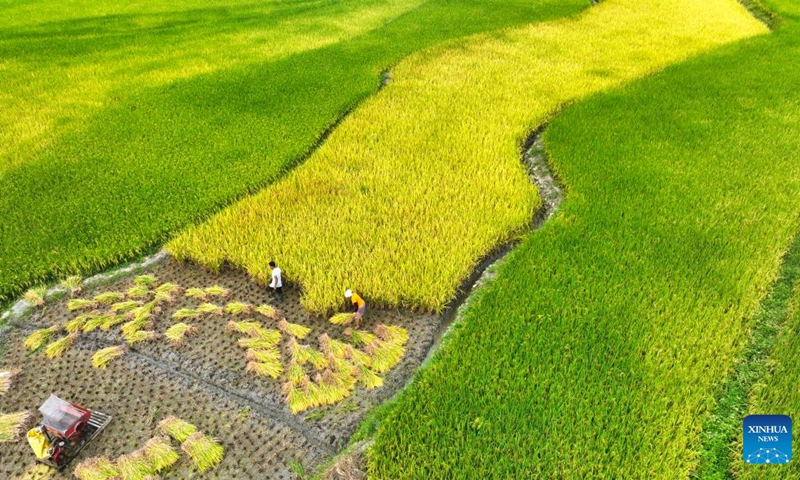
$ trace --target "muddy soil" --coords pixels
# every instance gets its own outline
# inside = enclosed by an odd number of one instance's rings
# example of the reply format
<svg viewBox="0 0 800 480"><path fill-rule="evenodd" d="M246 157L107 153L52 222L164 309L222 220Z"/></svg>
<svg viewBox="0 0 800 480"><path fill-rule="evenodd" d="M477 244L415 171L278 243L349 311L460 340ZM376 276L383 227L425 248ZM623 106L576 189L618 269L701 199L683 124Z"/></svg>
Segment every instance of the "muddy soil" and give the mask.
<svg viewBox="0 0 800 480"><path fill-rule="evenodd" d="M182 348L174 348L163 338L131 347L129 353L113 362L106 371L92 368L91 357L96 349L124 343L117 328L84 334L63 357L48 361L41 352L28 353L21 342L34 329L62 324L78 315L66 309L66 298L39 311L26 321L16 323L8 336L0 364L0 369L23 368L14 389L0 399L0 413L35 408L51 393L115 417L110 426L76 460L103 454L113 457L133 451L156 434L155 423L169 414L194 422L203 431L219 438L227 450L220 467L205 476L209 478L295 478L290 469L293 462L300 462L308 472L343 448L367 411L390 397L403 387L428 354L441 319L431 315L397 310L368 310L361 328L371 330L379 323L403 326L410 333L405 355L398 365L384 375L384 386L368 391L360 386L343 402L293 415L285 404L279 388L282 380L263 379L246 372L245 350L235 344L240 335L226 331L227 321L254 318L271 328L273 322L259 315L208 315L185 321L198 327ZM271 299L265 288L240 271L229 269L216 274L190 263L181 263L170 258L148 270L162 282L173 282L184 288L220 285L232 291L226 299L209 299L220 306L235 300L257 305L269 303L278 307L289 321L313 328L305 343L318 347L316 337L323 333L344 341L344 327L332 325L324 318L309 315L300 305L298 290L286 286L282 300ZM14 478L29 469L35 460L26 442L0 445L0 478ZM176 296L174 304L165 304L162 312L154 317L155 330L162 333L175 322L170 315L179 308L194 308L202 301ZM106 291L125 291L132 283L132 276L82 292L81 299ZM184 455L166 478L186 478L198 476ZM284 363L288 360L284 337L281 347Z"/></svg>

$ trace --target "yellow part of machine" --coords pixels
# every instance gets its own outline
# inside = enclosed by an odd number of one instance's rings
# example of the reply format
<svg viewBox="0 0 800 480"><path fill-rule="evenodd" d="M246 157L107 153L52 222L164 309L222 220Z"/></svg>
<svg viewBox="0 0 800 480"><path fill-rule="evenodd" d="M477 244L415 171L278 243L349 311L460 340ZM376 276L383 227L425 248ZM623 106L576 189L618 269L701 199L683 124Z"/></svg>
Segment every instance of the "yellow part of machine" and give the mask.
<svg viewBox="0 0 800 480"><path fill-rule="evenodd" d="M38 459L45 459L49 458L48 451L51 445L47 437L40 427L30 429L27 433L27 438L30 445Z"/></svg>

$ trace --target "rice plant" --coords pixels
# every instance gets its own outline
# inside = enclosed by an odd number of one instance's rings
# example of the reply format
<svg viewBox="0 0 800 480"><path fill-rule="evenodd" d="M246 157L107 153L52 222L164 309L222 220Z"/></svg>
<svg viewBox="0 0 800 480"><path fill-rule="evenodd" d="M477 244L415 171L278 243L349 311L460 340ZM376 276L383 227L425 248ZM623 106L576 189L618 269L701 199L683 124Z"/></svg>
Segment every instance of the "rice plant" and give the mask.
<svg viewBox="0 0 800 480"><path fill-rule="evenodd" d="M185 343L185 337L196 332L196 327L183 323L178 323L173 325L166 330L164 335L174 347L182 347Z"/></svg>
<svg viewBox="0 0 800 480"><path fill-rule="evenodd" d="M116 466L108 457L103 456L90 458L79 463L72 472L80 480L110 480L120 478L121 472Z"/></svg>
<svg viewBox="0 0 800 480"><path fill-rule="evenodd" d="M248 349L263 350L268 350L274 348L277 342L273 342L269 340L258 337L247 337L243 338L240 338L237 343L240 347Z"/></svg>
<svg viewBox="0 0 800 480"><path fill-rule="evenodd" d="M174 303L174 297L172 293L166 292L162 292L156 291L154 297L153 301L157 304L166 303Z"/></svg>
<svg viewBox="0 0 800 480"><path fill-rule="evenodd" d="M129 345L134 345L138 343L152 341L156 339L160 335L154 331L138 330L124 336L124 338Z"/></svg>
<svg viewBox="0 0 800 480"><path fill-rule="evenodd" d="M396 365L402 358L405 352L403 346L398 344L377 340L366 346L365 351L372 359L372 369L377 373L385 373Z"/></svg>
<svg viewBox="0 0 800 480"><path fill-rule="evenodd" d="M0 414L0 443L15 441L22 432L26 424L31 417L30 413L26 411L15 412L17 413L4 414Z"/></svg>
<svg viewBox="0 0 800 480"><path fill-rule="evenodd" d="M158 293L164 293L172 295L179 293L181 289L177 284L166 282L156 287L155 292Z"/></svg>
<svg viewBox="0 0 800 480"><path fill-rule="evenodd" d="M302 366L293 360L289 362L287 370L287 377L292 384L296 385L300 385L306 375L306 373Z"/></svg>
<svg viewBox="0 0 800 480"><path fill-rule="evenodd" d="M274 320L281 320L282 316L279 310L275 307L266 303L255 308L255 311L260 314Z"/></svg>
<svg viewBox="0 0 800 480"><path fill-rule="evenodd" d="M13 385L14 380L16 376L21 372L17 369L11 369L13 370L0 371L0 396L5 395L10 389Z"/></svg>
<svg viewBox="0 0 800 480"><path fill-rule="evenodd" d="M213 285L215 286L208 287L204 289L205 294L209 296L216 297L227 297L230 293L229 289L227 289L218 285Z"/></svg>
<svg viewBox="0 0 800 480"><path fill-rule="evenodd" d="M222 307L212 303L204 303L196 307L195 311L200 312L198 313L204 314L223 315L223 309Z"/></svg>
<svg viewBox="0 0 800 480"><path fill-rule="evenodd" d="M367 331L359 330L348 328L343 332L345 336L350 337L352 344L356 346L364 346L369 344L375 341L377 337L373 334Z"/></svg>
<svg viewBox="0 0 800 480"><path fill-rule="evenodd" d="M330 323L337 325L346 325L352 322L354 318L354 313L340 313L333 316L329 319Z"/></svg>
<svg viewBox="0 0 800 480"><path fill-rule="evenodd" d="M59 331L61 327L55 326L37 330L28 335L24 341L24 345L28 350L33 351L40 349L52 339L53 335Z"/></svg>
<svg viewBox="0 0 800 480"><path fill-rule="evenodd" d="M147 328L151 328L152 324L149 319L141 318L137 320L132 320L122 325L121 330L124 337L127 337L133 335L138 331Z"/></svg>
<svg viewBox="0 0 800 480"><path fill-rule="evenodd" d="M141 275L134 278L134 285L142 285L147 287L151 287L155 285L158 281L157 277L147 274L149 275Z"/></svg>
<svg viewBox="0 0 800 480"><path fill-rule="evenodd" d="M174 416L168 416L157 425L160 431L174 440L180 443L184 442L189 437L198 431L195 426L181 419Z"/></svg>
<svg viewBox="0 0 800 480"><path fill-rule="evenodd" d="M33 306L38 307L44 305L45 301L44 297L46 293L46 287L42 286L38 286L30 289L26 291L23 297L25 301L26 301Z"/></svg>
<svg viewBox="0 0 800 480"><path fill-rule="evenodd" d="M340 358L345 358L348 345L340 341L333 339L332 340L328 334L323 334L318 337L318 340L321 351L327 355L330 354Z"/></svg>
<svg viewBox="0 0 800 480"><path fill-rule="evenodd" d="M285 396L285 401L293 414L297 414L311 407L307 394L292 382L286 382L283 386L282 391Z"/></svg>
<svg viewBox="0 0 800 480"><path fill-rule="evenodd" d="M115 302L119 302L125 298L125 294L118 292L105 292L94 296L93 300L99 303L99 304L108 305L114 304Z"/></svg>
<svg viewBox="0 0 800 480"><path fill-rule="evenodd" d="M129 319L124 315L109 315L111 314L105 316L106 320L99 328L104 331L107 331L116 326L120 324L124 323Z"/></svg>
<svg viewBox="0 0 800 480"><path fill-rule="evenodd" d="M303 339L310 333L311 329L307 327L301 325L288 322L285 320L280 320L277 325L279 330L292 336L298 339Z"/></svg>
<svg viewBox="0 0 800 480"><path fill-rule="evenodd" d="M79 310L87 310L96 308L98 305L97 301L86 299L72 299L68 301L67 306L68 310L72 311Z"/></svg>
<svg viewBox="0 0 800 480"><path fill-rule="evenodd" d="M405 345L408 340L408 333L406 329L398 326L387 326L383 324L380 324L375 327L374 332L380 339L384 341L401 345Z"/></svg>
<svg viewBox="0 0 800 480"><path fill-rule="evenodd" d="M160 472L172 466L179 460L179 456L177 452L170 443L168 438L164 437L154 437L146 443L142 450L149 462L155 472Z"/></svg>
<svg viewBox="0 0 800 480"><path fill-rule="evenodd" d="M135 299L143 299L149 296L151 292L147 285L141 284L139 285L135 285L131 287L126 291L126 295L130 298Z"/></svg>
<svg viewBox="0 0 800 480"><path fill-rule="evenodd" d="M372 389L377 388L383 385L383 379L372 371L372 370L364 366L359 366L359 372L358 381L364 385L368 389Z"/></svg>
<svg viewBox="0 0 800 480"><path fill-rule="evenodd" d="M224 457L224 448L213 438L207 436L201 432L197 432L188 437L181 445L182 450L192 459L196 467L201 473L217 467Z"/></svg>
<svg viewBox="0 0 800 480"><path fill-rule="evenodd" d="M225 311L230 314L234 315L245 314L249 314L253 309L252 305L242 302L237 301L228 303L225 307Z"/></svg>
<svg viewBox="0 0 800 480"><path fill-rule="evenodd" d="M246 360L266 363L273 362L279 362L281 357L280 352L277 348L273 348L269 349L248 349L246 353Z"/></svg>
<svg viewBox="0 0 800 480"><path fill-rule="evenodd" d="M120 314L122 313L126 313L134 309L143 305L142 301L132 300L120 302L111 305L111 310L116 313Z"/></svg>
<svg viewBox="0 0 800 480"><path fill-rule="evenodd" d="M50 343L45 347L44 351L46 358L53 359L59 357L72 345L77 338L78 334L72 333L60 339Z"/></svg>
<svg viewBox="0 0 800 480"><path fill-rule="evenodd" d="M271 360L273 361L260 362L252 361L247 363L246 370L258 376L267 376L276 379L283 373L283 365L279 361Z"/></svg>
<svg viewBox="0 0 800 480"><path fill-rule="evenodd" d="M119 471L122 479L141 480L157 472L147 457L142 451L136 451L129 454L123 455L116 459L116 467Z"/></svg>
<svg viewBox="0 0 800 480"><path fill-rule="evenodd" d="M193 298L199 300L206 300L209 296L203 289L195 287L185 289L184 295L188 298Z"/></svg>
<svg viewBox="0 0 800 480"><path fill-rule="evenodd" d="M112 346L96 351L92 357L92 366L101 369L105 369L111 361L123 355L126 351L126 346Z"/></svg>
<svg viewBox="0 0 800 480"><path fill-rule="evenodd" d="M74 296L80 293L82 289L82 280L81 276L76 275L70 276L65 279L58 285L66 289L69 294Z"/></svg>
<svg viewBox="0 0 800 480"><path fill-rule="evenodd" d="M89 313L83 314L77 316L65 323L64 329L69 333L76 333L81 332L86 322L87 321L100 315L99 311L94 311Z"/></svg>
<svg viewBox="0 0 800 480"><path fill-rule="evenodd" d="M172 316L173 319L179 319L177 320L184 319L194 318L199 317L201 313L195 309L186 308L182 308L174 312Z"/></svg>
<svg viewBox="0 0 800 480"><path fill-rule="evenodd" d="M83 326L82 331L85 333L89 333L101 327L107 323L112 321L117 318L117 315L111 314L105 313L107 314L100 314L95 316L89 317L83 322Z"/></svg>
<svg viewBox="0 0 800 480"><path fill-rule="evenodd" d="M347 345L345 351L344 358L351 362L354 366L363 366L369 368L372 366L372 359L369 355L362 351L355 348L351 345Z"/></svg>
<svg viewBox="0 0 800 480"><path fill-rule="evenodd" d="M126 313L129 319L136 320L152 318L151 317L155 311L160 311L156 301L152 301L132 309Z"/></svg>
<svg viewBox="0 0 800 480"><path fill-rule="evenodd" d="M258 322L250 320L247 320L238 322L233 321L229 321L227 325L227 331L234 331L243 334L250 334L254 331L259 331L256 329L261 329L262 325Z"/></svg>

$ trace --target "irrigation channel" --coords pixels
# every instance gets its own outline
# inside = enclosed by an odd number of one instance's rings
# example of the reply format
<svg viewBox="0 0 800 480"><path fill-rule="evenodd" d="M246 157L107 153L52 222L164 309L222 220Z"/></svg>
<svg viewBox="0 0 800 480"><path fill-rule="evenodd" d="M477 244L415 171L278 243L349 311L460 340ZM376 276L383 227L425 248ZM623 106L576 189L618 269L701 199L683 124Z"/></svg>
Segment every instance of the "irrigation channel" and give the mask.
<svg viewBox="0 0 800 480"><path fill-rule="evenodd" d="M285 404L279 380L262 379L245 371L244 350L237 345L237 335L226 330L227 320L243 320L254 315L231 317L227 315L190 320L198 330L181 349L172 347L163 338L130 346L126 354L103 371L91 367L91 355L99 349L125 343L117 328L97 330L81 335L63 357L49 360L40 352L28 353L23 345L24 338L35 330L65 323L80 313L67 310L68 297L59 286L48 291L48 305L35 310L22 299L2 316L9 326L0 336L5 351L0 359L0 369L23 369L14 389L0 399L0 411L34 410L51 392L111 415L115 418L108 430L82 453L82 459L104 454L113 457L132 451L157 434L156 421L167 415L176 415L196 423L201 430L219 438L227 453L216 474L226 478L293 478L299 464L309 472L332 458L345 447L368 411L392 398L410 382L415 372L434 354L443 336L475 289L492 276L492 265L503 260L517 242L502 245L485 257L463 283L456 298L441 315L391 309L370 309L361 328L371 331L377 324L398 325L408 329L409 339L402 361L384 376L384 386L369 391L359 385L351 396L336 404L292 414ZM271 299L265 288L240 270L224 268L216 274L194 264L180 262L161 252L137 264L83 280L82 299L104 292L126 291L135 275L146 273L156 276L160 282L172 282L184 288L220 285L232 292L217 305L236 300L256 305L270 302L279 308L289 321L312 328L306 343L315 345L317 336L325 332L332 338L344 340L343 327L330 324L325 318L309 315L300 305L300 290L287 284L283 299ZM544 126L531 134L522 147L522 160L538 188L543 206L532 219L531 228L540 227L556 210L565 196L549 168L541 138ZM21 441L4 447L0 476L11 479L25 472L34 462L26 442ZM177 309L196 307L199 301L179 296L156 315L154 329L160 334L173 323L171 316ZM186 460L168 476L184 477L192 471Z"/></svg>

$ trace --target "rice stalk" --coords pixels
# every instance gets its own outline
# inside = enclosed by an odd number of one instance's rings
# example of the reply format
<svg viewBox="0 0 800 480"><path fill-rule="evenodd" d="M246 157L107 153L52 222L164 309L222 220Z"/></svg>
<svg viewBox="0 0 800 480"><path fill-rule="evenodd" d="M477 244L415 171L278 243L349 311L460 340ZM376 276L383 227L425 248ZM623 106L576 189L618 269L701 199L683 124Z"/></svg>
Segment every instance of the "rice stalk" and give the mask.
<svg viewBox="0 0 800 480"><path fill-rule="evenodd" d="M53 359L61 356L74 342L77 338L78 335L73 333L63 337L60 339L50 343L46 346L44 350L45 356L49 359Z"/></svg>
<svg viewBox="0 0 800 480"><path fill-rule="evenodd" d="M4 414L0 414L0 443L9 442L16 440L24 428L26 424L31 417L30 413L26 411L21 411L16 413Z"/></svg>
<svg viewBox="0 0 800 480"><path fill-rule="evenodd" d="M76 295L80 293L82 289L82 280L81 276L75 275L74 276L70 276L64 279L59 285L67 290L70 295Z"/></svg>
<svg viewBox="0 0 800 480"><path fill-rule="evenodd" d="M271 362L280 361L281 357L280 352L277 348L272 348L270 349L248 349L246 353L246 358L248 361L265 362Z"/></svg>
<svg viewBox="0 0 800 480"><path fill-rule="evenodd" d="M291 383L298 386L306 375L306 373L302 366L295 361L290 361L287 371L287 377Z"/></svg>
<svg viewBox="0 0 800 480"><path fill-rule="evenodd" d="M92 366L101 369L105 369L111 361L123 355L126 351L126 346L114 346L102 349L95 352L92 358Z"/></svg>
<svg viewBox="0 0 800 480"><path fill-rule="evenodd" d="M32 333L25 339L24 344L28 350L33 351L40 349L52 339L53 335L61 329L57 326L53 326L51 327L37 330Z"/></svg>
<svg viewBox="0 0 800 480"><path fill-rule="evenodd" d="M343 332L345 336L350 337L352 345L358 346L362 346L367 345L375 341L377 337L373 334L369 332L365 331L348 328Z"/></svg>
<svg viewBox="0 0 800 480"><path fill-rule="evenodd" d="M15 377L21 372L18 368L6 371L0 371L0 396L5 395L10 389L13 385Z"/></svg>
<svg viewBox="0 0 800 480"><path fill-rule="evenodd" d="M383 385L383 379L370 369L364 366L359 366L359 372L358 381L362 384L368 389L372 389L377 388Z"/></svg>
<svg viewBox="0 0 800 480"><path fill-rule="evenodd" d="M193 434L182 443L181 448L193 461L196 467L201 473L217 467L224 457L224 448L213 438L207 436L200 432Z"/></svg>
<svg viewBox="0 0 800 480"><path fill-rule="evenodd" d="M347 345L347 346L344 358L348 360L353 364L360 367L363 366L368 368L372 366L372 359L369 355L362 351L355 348L351 345Z"/></svg>
<svg viewBox="0 0 800 480"><path fill-rule="evenodd" d="M68 333L77 333L82 331L84 325L87 320L97 317L100 313L96 311L93 312L79 315L74 318L66 323L64 327Z"/></svg>
<svg viewBox="0 0 800 480"><path fill-rule="evenodd" d="M243 313L247 314L251 312L253 308L252 305L242 302L234 301L236 302L231 302L226 305L225 310L228 313L234 315L238 315Z"/></svg>
<svg viewBox="0 0 800 480"><path fill-rule="evenodd" d="M162 292L156 291L154 297L153 301L157 304L166 303L170 303L170 304L174 302L174 298L172 294L168 292Z"/></svg>
<svg viewBox="0 0 800 480"><path fill-rule="evenodd" d="M137 307L127 312L128 318L135 320L150 318L155 310L158 308L156 301L152 301Z"/></svg>
<svg viewBox="0 0 800 480"><path fill-rule="evenodd" d="M240 338L237 343L240 347L249 349L260 350L268 350L274 348L277 342L273 342L257 337L247 337L245 338Z"/></svg>
<svg viewBox="0 0 800 480"><path fill-rule="evenodd" d="M254 309L256 312L262 315L277 321L277 320L281 320L282 316L279 310L273 306L268 304L264 304Z"/></svg>
<svg viewBox="0 0 800 480"><path fill-rule="evenodd" d="M403 346L388 342L384 342L376 339L365 348L365 352L371 357L373 362L372 369L377 373L384 373L394 367L401 359L405 352L405 350Z"/></svg>
<svg viewBox="0 0 800 480"><path fill-rule="evenodd" d="M158 280L155 276L147 274L146 275L142 275L135 277L134 281L134 285L151 287L156 284Z"/></svg>
<svg viewBox="0 0 800 480"><path fill-rule="evenodd" d="M141 284L143 285L135 285L131 287L126 291L126 295L130 298L135 299L142 299L147 297L151 293L147 285Z"/></svg>
<svg viewBox="0 0 800 480"><path fill-rule="evenodd" d="M246 370L259 376L268 376L276 380L283 372L283 364L278 360L271 360L273 361L260 362L252 361L247 363Z"/></svg>
<svg viewBox="0 0 800 480"><path fill-rule="evenodd" d="M316 370L320 370L325 368L329 366L329 362L325 355L321 352L313 348L309 347L307 351L307 357L309 362L313 365Z"/></svg>
<svg viewBox="0 0 800 480"><path fill-rule="evenodd" d="M194 287L192 288L185 289L184 296L188 298L192 298L200 300L206 300L208 296L204 289Z"/></svg>
<svg viewBox="0 0 800 480"><path fill-rule="evenodd" d="M250 334L252 329L257 328L262 328L261 323L250 320L247 320L238 322L233 321L229 321L227 325L227 331L234 331L243 334Z"/></svg>
<svg viewBox="0 0 800 480"><path fill-rule="evenodd" d="M103 456L101 457L94 457L83 461L76 466L72 473L80 480L103 480L118 479L121 473L114 464L108 457Z"/></svg>
<svg viewBox="0 0 800 480"><path fill-rule="evenodd" d="M161 432L167 435L174 440L180 443L184 442L187 438L196 432L197 428L193 425L181 419L174 416L168 416L158 424L158 427Z"/></svg>
<svg viewBox="0 0 800 480"><path fill-rule="evenodd" d="M104 331L107 331L116 326L127 321L127 317L123 315L106 315L106 321L102 324L101 324L99 328Z"/></svg>
<svg viewBox="0 0 800 480"><path fill-rule="evenodd" d="M375 327L374 332L380 339L384 341L401 345L405 345L408 340L408 333L406 329L398 326L387 326L383 324L380 324Z"/></svg>
<svg viewBox="0 0 800 480"><path fill-rule="evenodd" d="M107 314L102 314L89 318L84 322L83 327L83 333L89 333L99 328L116 317L116 315L109 314L105 313Z"/></svg>
<svg viewBox="0 0 800 480"><path fill-rule="evenodd" d="M157 472L149 460L141 450L126 455L122 455L116 459L116 466L123 480L141 480Z"/></svg>
<svg viewBox="0 0 800 480"><path fill-rule="evenodd" d="M282 331L299 339L303 339L308 335L311 330L310 328L301 325L288 322L286 320L282 320L278 322L278 329Z"/></svg>
<svg viewBox="0 0 800 480"><path fill-rule="evenodd" d="M130 300L128 301L119 302L111 305L111 310L116 313L125 313L130 311L138 307L142 306L142 301Z"/></svg>
<svg viewBox="0 0 800 480"><path fill-rule="evenodd" d="M229 295L230 291L227 289L218 285L216 285L209 287L205 288L204 291L207 295L217 297L226 297Z"/></svg>
<svg viewBox="0 0 800 480"><path fill-rule="evenodd" d="M136 332L145 328L150 328L151 322L147 319L141 319L136 320L132 320L122 325L121 330L124 337L127 337L134 334Z"/></svg>
<svg viewBox="0 0 800 480"><path fill-rule="evenodd" d="M194 310L202 314L206 314L223 315L223 307L219 306L212 303L204 303L195 308L197 309Z"/></svg>
<svg viewBox="0 0 800 480"><path fill-rule="evenodd" d="M96 301L87 299L70 299L67 304L67 308L71 311L89 309L95 309L98 305Z"/></svg>
<svg viewBox="0 0 800 480"><path fill-rule="evenodd" d="M122 301L125 297L125 294L118 292L105 292L95 296L95 297L92 299L100 304L106 305L110 305L116 302Z"/></svg>
<svg viewBox="0 0 800 480"><path fill-rule="evenodd" d="M341 313L333 316L329 319L330 323L337 325L344 325L348 324L352 322L354 318L354 313Z"/></svg>
<svg viewBox="0 0 800 480"><path fill-rule="evenodd" d="M285 396L285 401L293 414L297 414L311 407L307 394L302 389L298 388L291 382L287 382L283 385L288 388L284 388L283 392Z"/></svg>
<svg viewBox="0 0 800 480"><path fill-rule="evenodd" d="M180 287L173 283L167 282L162 284L155 288L155 292L157 293L178 294L180 291Z"/></svg>
<svg viewBox="0 0 800 480"><path fill-rule="evenodd" d="M162 436L151 438L142 449L149 462L155 472L160 472L174 465L179 459L179 455L175 449L170 443L169 439Z"/></svg>
<svg viewBox="0 0 800 480"><path fill-rule="evenodd" d="M164 335L174 347L182 347L185 343L185 337L196 332L196 327L183 323L177 323L167 329Z"/></svg>
<svg viewBox="0 0 800 480"><path fill-rule="evenodd" d="M45 300L44 297L46 293L46 287L42 286L38 286L30 289L25 292L23 296L24 300L35 307L41 306L45 304Z"/></svg>
<svg viewBox="0 0 800 480"><path fill-rule="evenodd" d="M321 351L327 355L330 354L340 358L344 358L345 357L348 345L340 341L333 339L332 340L328 334L323 334L318 337L318 342L319 342Z"/></svg>
<svg viewBox="0 0 800 480"><path fill-rule="evenodd" d="M157 332L153 331L138 330L136 331L124 336L125 340L129 345L133 345L137 343L151 341L155 339L159 336Z"/></svg>
<svg viewBox="0 0 800 480"><path fill-rule="evenodd" d="M197 310L188 308L183 308L174 312L172 316L173 319L179 319L196 318L201 314Z"/></svg>

